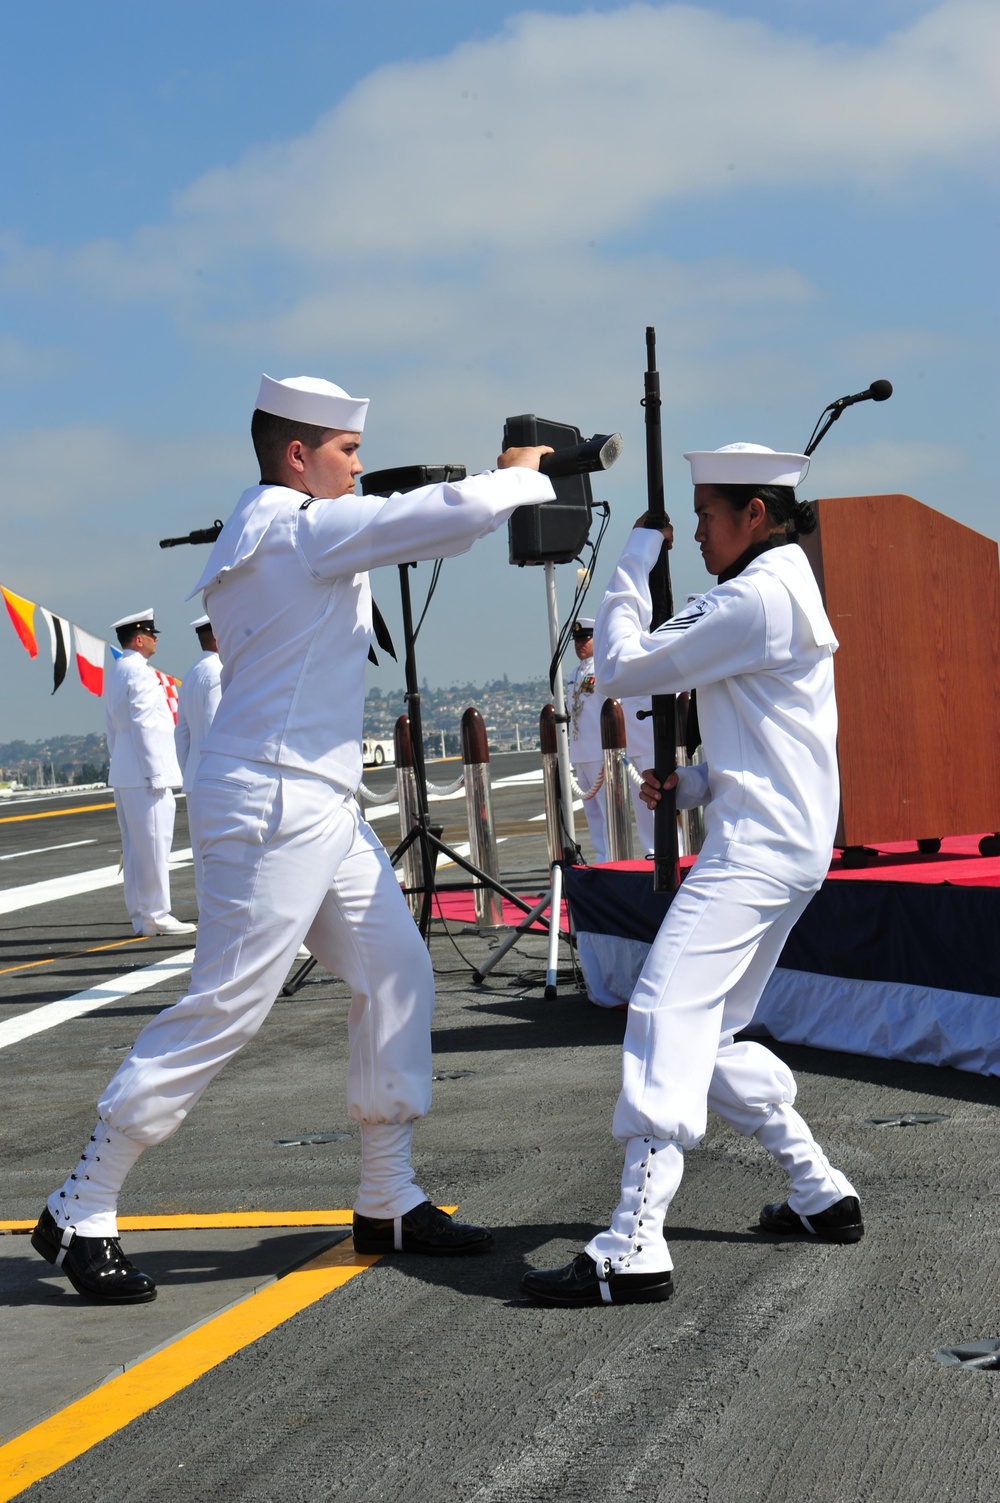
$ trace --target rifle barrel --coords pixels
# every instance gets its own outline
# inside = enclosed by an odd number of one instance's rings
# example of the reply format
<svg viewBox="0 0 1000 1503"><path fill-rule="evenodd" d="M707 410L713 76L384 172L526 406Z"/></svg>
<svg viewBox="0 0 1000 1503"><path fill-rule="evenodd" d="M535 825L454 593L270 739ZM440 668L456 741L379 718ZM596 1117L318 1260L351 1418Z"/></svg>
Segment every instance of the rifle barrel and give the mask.
<svg viewBox="0 0 1000 1503"><path fill-rule="evenodd" d="M647 365L644 381L645 434L646 439L648 516L654 526L665 526L666 518L662 458L660 381L656 364L655 329L647 325L646 334ZM678 852L675 790L664 791L654 813L654 890L671 893L676 889ZM652 695L652 711L655 773L661 784L676 770L676 696L672 694ZM673 615L668 549L664 545L650 575L653 630Z"/></svg>

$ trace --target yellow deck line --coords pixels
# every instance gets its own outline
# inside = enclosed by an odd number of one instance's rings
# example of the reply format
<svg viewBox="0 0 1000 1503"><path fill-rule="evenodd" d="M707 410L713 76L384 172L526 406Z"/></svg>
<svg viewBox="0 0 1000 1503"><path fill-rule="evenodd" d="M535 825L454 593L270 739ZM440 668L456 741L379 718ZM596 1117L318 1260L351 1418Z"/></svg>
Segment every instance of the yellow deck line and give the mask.
<svg viewBox="0 0 1000 1503"><path fill-rule="evenodd" d="M166 1215L118 1216L119 1232L231 1228L266 1228L328 1226L351 1226L353 1213L350 1209L275 1211L258 1211L215 1213L189 1213ZM0 1220L0 1232L15 1233L30 1232L35 1227L37 1217L29 1220ZM442 1210L453 1215L458 1206L442 1206Z"/></svg>
<svg viewBox="0 0 1000 1503"><path fill-rule="evenodd" d="M27 969L53 964L72 958L79 958L86 955L99 953L142 942L149 937L140 935L132 938L95 947L79 952L72 952L10 967L0 970L0 976L10 974Z"/></svg>
<svg viewBox="0 0 1000 1503"><path fill-rule="evenodd" d="M14 822L20 822L44 818L59 817L66 815L74 815L84 812L112 809L116 806L113 802L64 809L12 816L0 816L0 824Z"/></svg>
<svg viewBox="0 0 1000 1503"><path fill-rule="evenodd" d="M350 1240L325 1252L188 1333L13 1440L0 1447L0 1503L5 1503L148 1411L378 1261L378 1257L357 1255Z"/></svg>
<svg viewBox="0 0 1000 1503"><path fill-rule="evenodd" d="M200 1214L190 1213L167 1215L118 1216L119 1232L231 1228L266 1228L352 1225L352 1213L349 1209L271 1212L263 1211ZM0 1232L29 1232L34 1228L37 1218L29 1220L0 1220Z"/></svg>

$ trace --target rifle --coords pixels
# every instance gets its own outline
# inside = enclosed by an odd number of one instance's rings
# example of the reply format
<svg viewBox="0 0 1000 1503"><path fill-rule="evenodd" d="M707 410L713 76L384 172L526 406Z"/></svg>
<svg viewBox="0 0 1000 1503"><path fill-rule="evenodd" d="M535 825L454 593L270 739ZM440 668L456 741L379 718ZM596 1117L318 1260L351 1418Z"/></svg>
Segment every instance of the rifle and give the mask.
<svg viewBox="0 0 1000 1503"><path fill-rule="evenodd" d="M665 510L660 412L661 406L659 374L656 368L655 328L646 326L647 366L644 379L644 399L647 472L648 522L649 527L663 527L667 521ZM663 790L654 813L654 891L672 893L676 890L678 852L675 790ZM661 785L676 769L676 696L672 694L653 694L651 711L654 745L654 772ZM674 614L669 565L669 551L664 541L658 560L650 571L652 614L650 629L654 630Z"/></svg>

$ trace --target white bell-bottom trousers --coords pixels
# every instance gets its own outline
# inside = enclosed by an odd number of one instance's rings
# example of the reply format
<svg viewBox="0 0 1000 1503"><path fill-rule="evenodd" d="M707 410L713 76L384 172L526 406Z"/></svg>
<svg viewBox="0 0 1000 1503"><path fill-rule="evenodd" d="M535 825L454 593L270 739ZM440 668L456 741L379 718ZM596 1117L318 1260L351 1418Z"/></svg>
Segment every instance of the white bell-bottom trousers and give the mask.
<svg viewBox="0 0 1000 1503"><path fill-rule="evenodd" d="M360 1124L384 1125L385 1131L370 1133L368 1160L383 1190L356 1205L365 1215L402 1214L425 1198L409 1178L391 1180L384 1153L408 1163L409 1132L394 1131L428 1112L431 1093L430 1026L435 994L430 960L383 847L349 798L320 778L210 754L203 757L188 805L193 839L200 846L205 885L189 993L149 1022L100 1099L100 1117L111 1129L146 1147L172 1135L217 1073L256 1032L269 1011L303 941L322 966L347 981L353 995L349 1015L348 1111Z"/></svg>
<svg viewBox="0 0 1000 1503"><path fill-rule="evenodd" d="M626 1259L634 1271L672 1267L662 1232L642 1238L642 1256L631 1230L636 1209L637 1165L643 1159L653 1179L646 1200L664 1212L680 1183L684 1150L694 1147L705 1133L709 1106L743 1135L756 1135L789 1173L791 1208L807 1215L855 1192L846 1177L829 1163L794 1107L796 1084L788 1067L764 1046L752 1040L734 1041L734 1035L748 1025L789 933L816 890L795 890L772 876L702 854L679 889L653 943L630 1002L623 1054L623 1085L614 1111L613 1134L627 1146L621 1202L609 1229L594 1239L587 1249L594 1258ZM659 1149L652 1159L643 1151L648 1141Z"/></svg>
<svg viewBox="0 0 1000 1503"><path fill-rule="evenodd" d="M176 805L173 790L154 790L144 787L120 787L114 789L115 806L122 840L124 895L126 907L136 933L141 933L144 921L158 921L170 914L169 857L173 837Z"/></svg>

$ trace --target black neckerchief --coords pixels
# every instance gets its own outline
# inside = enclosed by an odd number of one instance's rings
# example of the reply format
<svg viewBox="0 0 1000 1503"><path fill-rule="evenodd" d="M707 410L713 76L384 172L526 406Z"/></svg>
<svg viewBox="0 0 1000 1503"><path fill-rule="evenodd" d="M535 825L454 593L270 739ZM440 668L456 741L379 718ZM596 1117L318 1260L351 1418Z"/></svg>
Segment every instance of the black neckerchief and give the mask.
<svg viewBox="0 0 1000 1503"><path fill-rule="evenodd" d="M764 540L752 545L742 554L717 577L717 583L722 584L728 582L739 575L753 560L765 552L777 547L783 546L791 541L787 533L775 533L770 535Z"/></svg>

